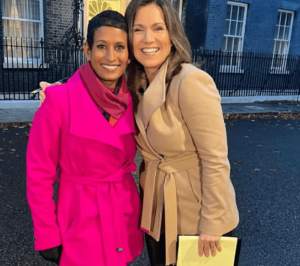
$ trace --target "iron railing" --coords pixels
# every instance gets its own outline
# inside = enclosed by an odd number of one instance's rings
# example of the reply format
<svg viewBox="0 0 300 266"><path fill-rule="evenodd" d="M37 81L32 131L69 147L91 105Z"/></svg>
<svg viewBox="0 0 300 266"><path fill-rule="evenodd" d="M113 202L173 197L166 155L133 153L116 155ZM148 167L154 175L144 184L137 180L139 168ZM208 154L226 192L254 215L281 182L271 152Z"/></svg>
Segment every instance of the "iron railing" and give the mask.
<svg viewBox="0 0 300 266"><path fill-rule="evenodd" d="M194 64L211 75L215 82L219 90L221 96L233 97L238 96L261 96L296 95L300 95L300 55L289 55L271 54L248 52L230 52L218 50L210 50L198 49L193 51L193 58Z"/></svg>
<svg viewBox="0 0 300 266"><path fill-rule="evenodd" d="M286 56L248 52L240 53L233 53L221 51L199 49L193 51L193 58L194 64L210 74L216 83L221 95L230 97L243 96L300 95L300 55L290 55ZM0 56L1 60L0 69L0 100L16 100L31 99L31 91L39 87L39 81L47 81L51 83L72 75L86 60L82 49L76 45L53 47L49 47L45 46L43 39L39 40L18 39L6 38L0 46Z"/></svg>
<svg viewBox="0 0 300 266"><path fill-rule="evenodd" d="M32 98L30 92L33 90L38 88L40 81L47 81L51 83L69 76L73 75L80 66L86 62L86 59L82 49L75 45L70 45L68 48L64 47L45 47L43 39L38 41L30 39L16 39L8 38L3 40L2 46L0 45L1 64L0 67L0 100L23 100Z"/></svg>

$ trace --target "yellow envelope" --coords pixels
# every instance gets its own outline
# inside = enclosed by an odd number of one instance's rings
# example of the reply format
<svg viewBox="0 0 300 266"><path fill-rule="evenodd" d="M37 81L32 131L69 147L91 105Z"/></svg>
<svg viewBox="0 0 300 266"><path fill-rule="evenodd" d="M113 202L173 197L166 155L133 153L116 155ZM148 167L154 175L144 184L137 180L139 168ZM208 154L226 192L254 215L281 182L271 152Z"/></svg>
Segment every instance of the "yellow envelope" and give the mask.
<svg viewBox="0 0 300 266"><path fill-rule="evenodd" d="M199 236L179 236L179 242L178 257L177 266L220 266L233 266L235 261L235 257L237 248L238 238L234 237L221 237L220 242L222 248L222 252L217 252L215 257L209 256L208 258L203 255L202 257L199 257L198 252L198 240Z"/></svg>

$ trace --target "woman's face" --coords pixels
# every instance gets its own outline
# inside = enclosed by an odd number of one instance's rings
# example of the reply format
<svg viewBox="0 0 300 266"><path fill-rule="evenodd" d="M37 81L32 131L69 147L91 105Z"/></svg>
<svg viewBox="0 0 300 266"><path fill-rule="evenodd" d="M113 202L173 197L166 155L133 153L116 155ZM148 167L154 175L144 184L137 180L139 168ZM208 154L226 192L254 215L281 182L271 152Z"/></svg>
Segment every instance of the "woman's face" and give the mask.
<svg viewBox="0 0 300 266"><path fill-rule="evenodd" d="M127 37L127 33L120 29L112 27L103 26L97 29L94 34L94 40L92 49L89 48L87 42L84 47L85 53L87 57L90 62L93 69L100 79L105 86L109 88L115 87L117 82L119 78L124 72L127 66L128 62L128 52Z"/></svg>
<svg viewBox="0 0 300 266"><path fill-rule="evenodd" d="M172 45L168 30L167 30L164 18L163 13L160 7L155 4L149 4L149 5L141 7L137 11L134 23L133 30L133 49L134 55L137 61L141 63L144 67L146 72L153 70L154 71L158 69L166 59L170 53Z"/></svg>

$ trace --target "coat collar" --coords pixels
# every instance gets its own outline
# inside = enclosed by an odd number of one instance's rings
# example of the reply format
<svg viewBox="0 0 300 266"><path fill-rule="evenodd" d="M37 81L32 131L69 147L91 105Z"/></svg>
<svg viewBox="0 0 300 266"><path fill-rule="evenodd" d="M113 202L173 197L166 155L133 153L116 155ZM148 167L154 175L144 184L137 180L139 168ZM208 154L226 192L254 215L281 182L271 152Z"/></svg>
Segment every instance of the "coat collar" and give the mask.
<svg viewBox="0 0 300 266"><path fill-rule="evenodd" d="M142 97L141 106L140 110L138 110L138 114L141 118L143 122L145 129L147 129L149 121L154 112L165 102L166 94L166 84L165 84L167 68L168 64L168 60L165 61L165 62L160 68L157 74L154 79L148 87Z"/></svg>
<svg viewBox="0 0 300 266"><path fill-rule="evenodd" d="M72 78L67 81L67 87L70 106L69 114L70 112L70 129L69 133L72 135L100 142L113 146L123 151L123 144L119 137L122 135L131 133L135 133L133 113L132 100L129 94L129 104L126 110L113 128L104 117L92 100L84 86L77 71Z"/></svg>

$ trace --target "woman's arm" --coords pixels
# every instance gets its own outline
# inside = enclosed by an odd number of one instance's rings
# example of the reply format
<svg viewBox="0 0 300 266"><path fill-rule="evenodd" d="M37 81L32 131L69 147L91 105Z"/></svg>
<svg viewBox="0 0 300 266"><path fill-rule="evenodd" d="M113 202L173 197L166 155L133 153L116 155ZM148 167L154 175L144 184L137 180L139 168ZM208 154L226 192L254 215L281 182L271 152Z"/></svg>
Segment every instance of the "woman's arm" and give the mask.
<svg viewBox="0 0 300 266"><path fill-rule="evenodd" d="M202 71L194 71L183 78L180 88L179 97L179 102L182 115L192 137L198 153L201 159L202 169L202 203L200 227L201 234L199 240L199 254L201 255L203 249L205 255L208 255L208 247L215 253L215 248L220 249L219 242L220 236L234 228L233 217L229 200L230 167L227 156L227 142L225 126L220 101L220 96L212 79L209 75Z"/></svg>
<svg viewBox="0 0 300 266"><path fill-rule="evenodd" d="M30 132L27 150L27 160L26 164L27 170L27 197L32 216L34 228L35 246L35 250L43 250L55 247L61 245L60 231L57 223L56 214L56 207L53 198L54 189L53 185L57 178L57 169L60 153L60 142L61 118L58 94L54 88L47 93L47 98L42 106L36 111Z"/></svg>

